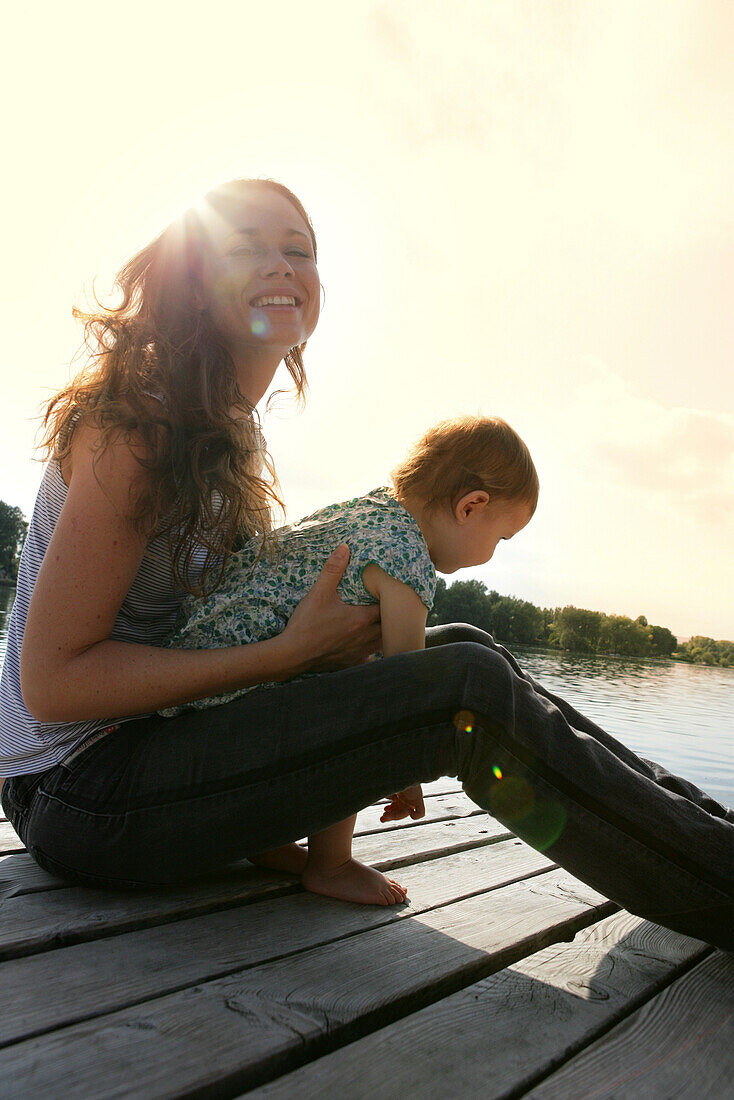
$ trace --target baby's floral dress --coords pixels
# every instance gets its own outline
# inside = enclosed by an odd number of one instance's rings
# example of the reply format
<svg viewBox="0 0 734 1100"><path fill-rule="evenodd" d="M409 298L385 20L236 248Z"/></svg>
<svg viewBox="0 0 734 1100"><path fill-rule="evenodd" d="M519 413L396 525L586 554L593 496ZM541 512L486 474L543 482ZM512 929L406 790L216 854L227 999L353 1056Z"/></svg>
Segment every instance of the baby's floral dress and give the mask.
<svg viewBox="0 0 734 1100"><path fill-rule="evenodd" d="M436 591L436 573L423 535L414 517L399 503L387 488L380 487L361 497L328 506L276 532L277 560L261 553L261 538L254 538L229 557L218 589L207 598L185 596L174 632L167 643L170 648L208 649L240 645L265 640L282 632L294 610L317 579L328 557L341 542L350 547L350 560L336 591L344 602L355 606L379 602L364 588L363 573L367 565L374 562L388 574L413 588L430 611ZM281 686L271 681L159 711L169 718L187 709L202 709L228 702L248 692Z"/></svg>

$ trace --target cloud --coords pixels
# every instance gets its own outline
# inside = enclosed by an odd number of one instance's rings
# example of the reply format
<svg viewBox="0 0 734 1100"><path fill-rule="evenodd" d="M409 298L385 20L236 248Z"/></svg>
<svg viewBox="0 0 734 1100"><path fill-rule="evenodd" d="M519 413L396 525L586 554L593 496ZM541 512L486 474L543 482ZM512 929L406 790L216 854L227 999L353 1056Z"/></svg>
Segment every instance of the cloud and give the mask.
<svg viewBox="0 0 734 1100"><path fill-rule="evenodd" d="M665 501L694 506L698 512L717 522L730 521L734 510L734 416L710 410L680 407L670 407L636 394L620 376L598 362L591 365L593 377L580 385L573 395L566 412L567 426L577 460L588 469L597 468L618 485Z"/></svg>

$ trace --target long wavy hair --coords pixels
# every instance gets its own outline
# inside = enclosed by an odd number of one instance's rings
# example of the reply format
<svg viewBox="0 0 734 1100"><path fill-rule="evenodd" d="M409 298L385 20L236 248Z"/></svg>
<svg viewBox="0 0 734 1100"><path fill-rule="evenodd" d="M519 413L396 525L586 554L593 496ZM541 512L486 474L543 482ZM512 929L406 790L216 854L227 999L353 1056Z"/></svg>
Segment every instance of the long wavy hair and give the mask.
<svg viewBox="0 0 734 1100"><path fill-rule="evenodd" d="M291 203L308 227L316 257L316 240L311 222L299 199L282 184L268 179L237 179L210 191L198 206L187 211L123 266L114 282L122 297L118 305L104 306L94 294L94 311L73 310L75 317L84 323L85 367L45 405L40 445L46 455L61 461L70 453L75 428L87 424L100 430L97 458L115 437L142 443L140 486L131 517L136 530L147 537L165 532L168 537L175 585L195 594L211 592L219 583L228 554L246 538L263 535L263 548L274 546L272 507L283 507L273 463L265 448L256 413L238 390L234 362L196 294L209 245L206 224L213 214L230 221L235 217L245 189L269 188ZM283 360L294 382L298 403L303 404L307 385L302 344L290 350ZM206 549L203 571L197 580L191 566L197 546ZM232 417L235 406L246 412L246 417Z"/></svg>

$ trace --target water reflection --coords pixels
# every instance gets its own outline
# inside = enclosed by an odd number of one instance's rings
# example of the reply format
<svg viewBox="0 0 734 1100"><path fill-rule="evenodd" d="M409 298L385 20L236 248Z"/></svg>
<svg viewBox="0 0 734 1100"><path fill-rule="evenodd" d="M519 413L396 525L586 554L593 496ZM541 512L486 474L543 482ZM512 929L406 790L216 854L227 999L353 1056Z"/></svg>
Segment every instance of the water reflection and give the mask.
<svg viewBox="0 0 734 1100"><path fill-rule="evenodd" d="M600 725L637 752L692 780L715 797L729 805L734 804L734 670L674 662L523 650L517 650L520 663L537 679L554 692L566 698Z"/></svg>

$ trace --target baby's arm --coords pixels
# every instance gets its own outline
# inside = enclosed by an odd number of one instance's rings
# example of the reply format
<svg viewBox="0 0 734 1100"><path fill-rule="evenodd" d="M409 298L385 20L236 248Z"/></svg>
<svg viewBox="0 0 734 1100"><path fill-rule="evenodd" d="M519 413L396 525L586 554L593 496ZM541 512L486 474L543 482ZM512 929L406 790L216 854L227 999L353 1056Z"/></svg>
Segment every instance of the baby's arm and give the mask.
<svg viewBox="0 0 734 1100"><path fill-rule="evenodd" d="M424 648L427 613L427 608L413 588L389 575L375 563L371 563L363 570L363 581L366 588L379 602L382 634L382 653L387 657Z"/></svg>

